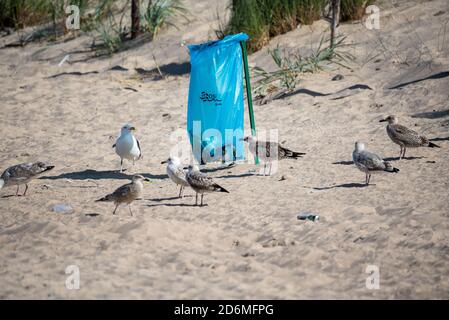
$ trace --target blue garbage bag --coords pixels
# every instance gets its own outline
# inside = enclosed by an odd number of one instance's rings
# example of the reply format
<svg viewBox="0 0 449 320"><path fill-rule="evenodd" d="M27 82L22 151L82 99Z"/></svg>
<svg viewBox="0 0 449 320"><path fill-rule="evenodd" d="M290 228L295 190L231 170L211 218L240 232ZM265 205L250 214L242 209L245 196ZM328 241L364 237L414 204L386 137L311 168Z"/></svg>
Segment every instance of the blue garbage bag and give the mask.
<svg viewBox="0 0 449 320"><path fill-rule="evenodd" d="M249 37L243 33L234 35L230 35L221 40L188 46L191 58L191 67L187 119L187 128L195 159L202 164L219 160L225 162L244 159L244 146L242 141L244 124L244 98L242 50L239 41L246 41Z"/></svg>

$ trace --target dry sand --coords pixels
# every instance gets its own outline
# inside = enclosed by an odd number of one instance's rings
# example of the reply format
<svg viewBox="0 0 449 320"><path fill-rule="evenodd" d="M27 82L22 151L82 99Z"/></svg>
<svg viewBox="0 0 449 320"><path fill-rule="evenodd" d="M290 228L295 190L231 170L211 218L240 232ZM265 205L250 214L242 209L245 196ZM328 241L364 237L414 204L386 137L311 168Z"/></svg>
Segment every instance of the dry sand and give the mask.
<svg viewBox="0 0 449 320"><path fill-rule="evenodd" d="M26 197L0 197L0 298L93 298L184 299L259 298L263 299L358 298L449 298L449 142L449 77L425 80L395 89L390 87L449 70L449 6L447 0L400 2L394 8L387 2L381 4L381 30L368 31L361 23L342 24L340 30L353 45L349 50L355 55L352 72L343 68L305 76L299 88L321 93L333 93L356 84L368 85L373 90L364 90L350 97L336 100L305 91L255 108L256 125L261 129L278 129L281 141L293 149L308 154L298 161L282 161L278 172L269 178L250 174L255 165L247 164L208 173L232 193L206 195L206 207L194 207L194 193L187 189L185 199L176 199L178 189L168 178L162 165L173 145L169 138L173 130L185 128L189 77L186 71L188 56L180 42L197 43L213 38L218 1L191 1L190 6L196 20L181 27L164 31L156 41L106 58L91 59L57 67L66 53L86 50L91 40L86 36L60 43L32 43L23 48L0 48L0 76L1 118L0 169L28 160L50 161L56 168L41 179L33 181ZM436 140L442 149L408 149L407 160L397 161L399 147L390 142L380 118L389 114L398 114L401 122ZM113 217L113 205L93 202L127 181L131 173L141 173L155 182L146 186L144 200L133 203L134 218L123 208ZM363 188L364 175L351 164L351 154L355 140L366 142L368 149L392 160L401 173L372 176L372 185ZM144 157L124 174L117 173L120 162L111 147L122 125L128 122L136 126ZM320 21L273 39L270 44L307 50L316 45L329 24ZM161 66L173 63L177 71L162 81L139 76L134 68L153 69L152 51ZM70 265L79 265L81 279L80 290L67 290L65 268ZM370 291L365 285L368 264L380 267L380 289ZM267 66L272 62L264 49L250 57L250 64ZM322 216L318 223L298 221L295 216L302 211L311 211ZM74 210L70 213L53 213L52 206L60 203L70 204ZM51 77L62 72L93 72L97 73ZM0 38L1 46L14 40L17 35ZM3 188L0 196L13 195L15 188ZM71 60L83 60L87 54L72 53ZM342 81L330 81L337 72L345 75ZM109 71L117 64L129 71Z"/></svg>

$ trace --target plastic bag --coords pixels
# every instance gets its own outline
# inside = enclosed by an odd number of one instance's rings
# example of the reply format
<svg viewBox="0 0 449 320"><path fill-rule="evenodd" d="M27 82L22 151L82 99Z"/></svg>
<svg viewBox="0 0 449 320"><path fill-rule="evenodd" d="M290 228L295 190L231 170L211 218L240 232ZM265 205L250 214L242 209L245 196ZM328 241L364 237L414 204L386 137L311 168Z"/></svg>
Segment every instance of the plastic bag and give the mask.
<svg viewBox="0 0 449 320"><path fill-rule="evenodd" d="M208 162L220 160L226 162L244 158L243 132L244 126L244 106L243 63L240 41L248 40L247 34L241 33L234 35L226 36L223 40L209 42L197 45L190 45L191 67L187 120L187 128L195 159L202 164Z"/></svg>

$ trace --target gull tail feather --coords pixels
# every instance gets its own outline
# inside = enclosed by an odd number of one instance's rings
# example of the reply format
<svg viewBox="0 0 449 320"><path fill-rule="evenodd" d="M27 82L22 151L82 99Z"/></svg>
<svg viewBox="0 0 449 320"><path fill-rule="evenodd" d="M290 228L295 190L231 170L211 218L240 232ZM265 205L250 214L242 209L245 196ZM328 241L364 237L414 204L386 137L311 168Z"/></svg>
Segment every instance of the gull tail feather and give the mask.
<svg viewBox="0 0 449 320"><path fill-rule="evenodd" d="M107 202L115 200L111 198L113 197L112 196L110 193L109 195L105 195L107 196L101 198L97 200L94 201L96 202Z"/></svg>
<svg viewBox="0 0 449 320"><path fill-rule="evenodd" d="M230 193L230 192L226 190L226 189L222 187L217 184L214 185L214 190L220 192Z"/></svg>
<svg viewBox="0 0 449 320"><path fill-rule="evenodd" d="M431 142L429 142L428 147L435 148L442 148L440 146L435 144Z"/></svg>
<svg viewBox="0 0 449 320"><path fill-rule="evenodd" d="M396 173L400 171L399 169L394 167L388 162L385 163L386 166L384 171L392 173Z"/></svg>
<svg viewBox="0 0 449 320"><path fill-rule="evenodd" d="M296 159L306 154L307 153L296 152L286 148L283 148L284 153L285 151L285 156L291 158Z"/></svg>
<svg viewBox="0 0 449 320"><path fill-rule="evenodd" d="M42 172L50 171L51 170L55 168L55 166L47 166Z"/></svg>

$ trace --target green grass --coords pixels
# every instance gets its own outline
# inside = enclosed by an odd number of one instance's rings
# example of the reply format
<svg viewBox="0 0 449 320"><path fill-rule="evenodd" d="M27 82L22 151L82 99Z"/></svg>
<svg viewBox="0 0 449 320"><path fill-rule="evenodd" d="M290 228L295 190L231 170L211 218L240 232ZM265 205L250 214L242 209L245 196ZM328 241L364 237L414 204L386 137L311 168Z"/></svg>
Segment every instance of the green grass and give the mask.
<svg viewBox="0 0 449 320"><path fill-rule="evenodd" d="M229 22L224 26L222 22L215 34L222 39L225 35L243 32L249 34L248 49L250 53L259 50L269 42L270 38L285 33L294 29L300 24L304 25L308 25L319 19L325 7L329 0L233 0L230 4L230 17ZM360 19L364 14L366 6L372 3L372 0L341 0L341 21Z"/></svg>
<svg viewBox="0 0 449 320"><path fill-rule="evenodd" d="M325 46L328 42L323 35L317 48L308 56L303 56L297 51L290 54L284 50L280 50L279 46L269 52L273 60L277 67L277 70L269 72L260 67L256 67L252 68L253 78L256 80L254 84L253 91L256 96L263 97L270 93L278 91L282 89L287 93L292 92L300 81L301 74L312 73L330 68L334 64L345 68L349 68L345 63L353 59L351 54L344 52L340 52L340 48L346 46L344 36L337 37L333 46Z"/></svg>
<svg viewBox="0 0 449 320"><path fill-rule="evenodd" d="M216 31L218 37L221 38L226 35L235 33L244 32L248 34L250 38L248 45L248 51L253 52L258 50L268 43L270 38L292 30L300 24L310 24L319 19L326 0L233 0L230 5L231 14L229 23Z"/></svg>
<svg viewBox="0 0 449 320"><path fill-rule="evenodd" d="M364 16L366 7L374 2L374 0L341 0L340 15L340 20L343 21L355 20L359 20Z"/></svg>
<svg viewBox="0 0 449 320"><path fill-rule="evenodd" d="M71 0L67 1L63 0L0 0L0 28L7 28L7 27L16 29L43 24L51 22L55 25L64 22L66 17L65 8L66 5L77 5L80 9L80 15L83 15L89 4L93 0Z"/></svg>
<svg viewBox="0 0 449 320"><path fill-rule="evenodd" d="M182 0L151 0L148 5L144 15L143 16L143 23L147 31L154 37L161 31L161 29L167 26L172 26L176 28L175 21L178 17L182 17L186 18L188 11L184 5Z"/></svg>

